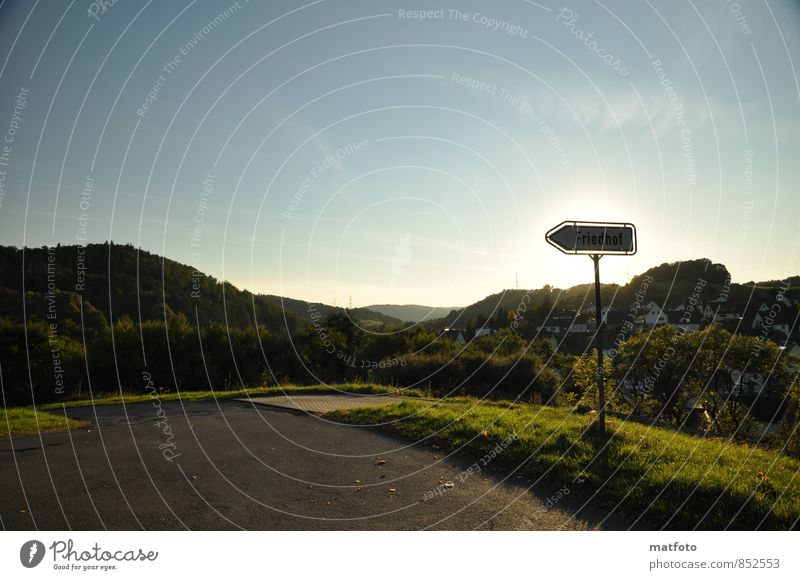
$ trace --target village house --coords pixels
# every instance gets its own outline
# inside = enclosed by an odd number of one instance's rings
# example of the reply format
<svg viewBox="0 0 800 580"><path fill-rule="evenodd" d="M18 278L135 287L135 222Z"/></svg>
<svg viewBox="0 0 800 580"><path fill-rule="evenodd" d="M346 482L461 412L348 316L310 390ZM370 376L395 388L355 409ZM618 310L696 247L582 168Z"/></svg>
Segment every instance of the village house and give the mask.
<svg viewBox="0 0 800 580"><path fill-rule="evenodd" d="M719 307L713 320L720 321L735 321L741 319L741 315L740 311L736 308L732 306L723 306L725 305Z"/></svg>
<svg viewBox="0 0 800 580"><path fill-rule="evenodd" d="M784 338L788 338L796 322L797 317L797 313L783 309L770 316L770 311L764 312L760 311L755 314L752 324L752 328L757 334L766 329L768 335L773 333L781 336Z"/></svg>
<svg viewBox="0 0 800 580"><path fill-rule="evenodd" d="M568 333L584 333L588 331L588 326L589 318L586 314L582 314L575 316L568 328Z"/></svg>
<svg viewBox="0 0 800 580"><path fill-rule="evenodd" d="M675 326L686 332L693 332L698 330L701 328L702 316L699 311L695 310L688 314L683 314L679 317L675 319Z"/></svg>
<svg viewBox="0 0 800 580"><path fill-rule="evenodd" d="M650 304L652 305L644 316L644 326L653 327L668 324L669 322L669 316L657 305L652 302Z"/></svg>
<svg viewBox="0 0 800 580"><path fill-rule="evenodd" d="M749 394L757 394L762 391L766 383L766 378L763 373L742 372L738 370L732 370L728 369L734 382L732 389L730 389L730 394L737 396ZM727 389L721 390L722 394L728 394Z"/></svg>
<svg viewBox="0 0 800 580"><path fill-rule="evenodd" d="M461 329L449 328L445 328L440 336L447 338L454 341L464 343L465 341L465 331Z"/></svg>
<svg viewBox="0 0 800 580"><path fill-rule="evenodd" d="M539 332L543 331L549 333L559 335L557 334L561 334L561 328L556 322L549 321L544 324L537 326L536 330Z"/></svg>
<svg viewBox="0 0 800 580"><path fill-rule="evenodd" d="M575 311L560 310L545 320L543 324L537 326L537 332L545 331L549 333L558 335L567 333L568 332L574 332L571 327L578 316Z"/></svg>

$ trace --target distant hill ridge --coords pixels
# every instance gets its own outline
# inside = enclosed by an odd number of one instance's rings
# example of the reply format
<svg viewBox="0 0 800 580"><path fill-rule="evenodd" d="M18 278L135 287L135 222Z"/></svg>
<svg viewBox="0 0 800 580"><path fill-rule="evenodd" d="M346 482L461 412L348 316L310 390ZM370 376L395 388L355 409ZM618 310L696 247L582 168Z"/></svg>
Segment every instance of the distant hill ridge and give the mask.
<svg viewBox="0 0 800 580"><path fill-rule="evenodd" d="M415 323L445 317L452 311L461 309L463 307L436 307L412 304L403 305L383 304L365 306L368 310L381 313L388 316L408 322Z"/></svg>
<svg viewBox="0 0 800 580"><path fill-rule="evenodd" d="M79 303L83 303L84 315L150 320L163 318L166 310L184 314L189 321L202 324L213 322L241 327L264 324L274 332L292 332L298 325L310 321L309 302L292 298L251 293L197 271L191 267L132 246L103 243L84 246L60 245L54 247L27 248L24 253L24 287L23 282L23 250L15 247L0 246L0 316L20 322L23 312L22 289L26 292L26 313L45 319L49 289L53 291L61 302L68 302L76 325L80 325ZM603 304L624 307L631 303L644 281L648 281L643 301L671 307L685 303L699 279L704 281L701 299L703 303L723 297L726 303L734 305L773 303L778 289L787 285L795 294L800 285L800 277L793 276L784 281L738 284L731 283L728 268L705 259L660 264L635 277L626 285L603 284ZM553 308L578 310L593 304L593 284L583 284L564 289L547 286L531 290L515 289L498 292L463 308L432 307L421 305L376 305L350 310L350 315L363 327L398 326L421 321L426 327L436 330L449 326L464 326L479 317L489 320L502 318L522 305L530 315L533 311L548 312ZM324 316L344 312L343 308L314 303L315 309Z"/></svg>
<svg viewBox="0 0 800 580"><path fill-rule="evenodd" d="M0 316L21 322L23 310L22 289L26 292L25 306L29 316L45 318L48 293L51 289L58 301L73 304L72 308L62 308L59 317L63 318L69 312L73 317L80 317L75 306L81 300L85 310L116 320L124 316L137 320L163 319L166 310L184 314L189 321L203 324L214 322L242 328L260 323L277 332L294 330L301 321L310 321L309 303L301 300L270 295L254 294L197 271L192 267L131 246L105 243L84 246L62 245L25 249L23 278L23 249L0 245ZM381 324L400 325L403 321L359 307L350 313L362 326ZM323 304L315 304L316 309L326 316L345 309ZM73 323L80 325L78 318Z"/></svg>
<svg viewBox="0 0 800 580"><path fill-rule="evenodd" d="M666 308L672 308L686 303L692 295L693 290L701 280L703 284L699 301L704 304L711 301L723 302L727 305L744 307L749 301L749 309L756 309L763 301L771 305L779 288L788 284L791 293L800 295L800 276L793 276L784 280L742 284L732 283L729 270L723 265L704 258L679 262L664 263L635 276L626 285L610 284L601 284L603 305L619 308L626 308L635 301L635 295L643 288L643 303L653 302ZM594 304L594 285L590 283L561 289L547 285L539 289L507 289L484 298L473 304L450 313L441 319L428 321L426 325L433 329L439 330L445 327L464 327L477 318L488 321L486 326L493 327L498 315L523 308L530 318L542 320L551 309L582 310Z"/></svg>

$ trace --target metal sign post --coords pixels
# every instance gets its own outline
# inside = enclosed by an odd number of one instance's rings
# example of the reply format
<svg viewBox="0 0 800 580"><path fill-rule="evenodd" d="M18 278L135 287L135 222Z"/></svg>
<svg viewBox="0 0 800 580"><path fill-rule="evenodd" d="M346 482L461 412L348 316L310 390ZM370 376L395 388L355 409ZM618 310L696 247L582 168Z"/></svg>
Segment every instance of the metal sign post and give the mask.
<svg viewBox="0 0 800 580"><path fill-rule="evenodd" d="M548 231L545 236L548 243L565 253L573 255L590 255L594 265L596 320L595 346L597 351L598 377L598 429L601 434L605 434L605 424L606 406L604 384L602 333L603 325L599 268L600 258L604 255L631 255L636 253L636 234L635 225L628 223L617 223L565 221Z"/></svg>
<svg viewBox="0 0 800 580"><path fill-rule="evenodd" d="M598 375L598 427L601 434L605 434L605 402L604 379L603 351L602 340L602 328L603 324L601 302L601 292L599 272L599 264L601 255L597 254L591 256L594 264L595 294L596 316L596 329L595 340L597 353Z"/></svg>

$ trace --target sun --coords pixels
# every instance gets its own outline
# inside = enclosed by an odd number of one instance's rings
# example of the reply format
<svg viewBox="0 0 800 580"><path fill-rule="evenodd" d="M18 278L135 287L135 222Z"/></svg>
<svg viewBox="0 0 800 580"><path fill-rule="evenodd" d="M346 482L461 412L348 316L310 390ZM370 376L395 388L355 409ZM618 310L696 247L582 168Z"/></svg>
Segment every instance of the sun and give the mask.
<svg viewBox="0 0 800 580"><path fill-rule="evenodd" d="M603 222L625 222L636 223L636 216L635 205L624 200L622 194L605 194L600 190L586 190L574 194L566 193L556 204L552 204L548 209L548 213L554 217L556 213L564 216L552 225L567 220Z"/></svg>

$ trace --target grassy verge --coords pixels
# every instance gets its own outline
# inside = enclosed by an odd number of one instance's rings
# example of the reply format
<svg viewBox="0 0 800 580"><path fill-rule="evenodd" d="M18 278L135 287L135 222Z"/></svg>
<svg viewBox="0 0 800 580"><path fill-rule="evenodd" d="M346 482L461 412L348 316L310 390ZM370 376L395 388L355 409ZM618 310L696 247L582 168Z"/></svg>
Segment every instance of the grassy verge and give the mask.
<svg viewBox="0 0 800 580"><path fill-rule="evenodd" d="M22 408L0 409L0 438L12 436L34 434L38 432L57 431L86 426L88 422L69 419L62 416L36 410L26 407Z"/></svg>
<svg viewBox="0 0 800 580"><path fill-rule="evenodd" d="M422 395L418 391L374 384L359 384L332 385L331 386L321 385L306 386L288 385L277 387L268 387L233 390L204 391L184 390L177 392L168 392L158 393L158 398L162 401L172 401L176 400L189 401L205 400L219 398L289 395L334 394L338 393L359 394L390 394L417 397ZM60 409L64 406L69 407L112 404L145 402L154 399L150 393L138 393L108 394L99 394L92 399L78 398L62 402L40 405L38 409Z"/></svg>
<svg viewBox="0 0 800 580"><path fill-rule="evenodd" d="M608 421L608 435L602 439L591 427L592 418L562 409L459 398L433 404L423 401L411 401L389 406L338 411L325 416L343 422L362 424L387 423L380 428L414 440L425 440L451 450L461 449L480 459L495 450L497 458L492 460L506 467L522 465L519 472L535 479L539 477L588 496L596 493L592 503L615 508L631 521L641 517L639 527L677 529L790 529L800 516L800 461L751 446L695 437L670 430L617 420ZM605 462L597 459L599 451L605 447Z"/></svg>

